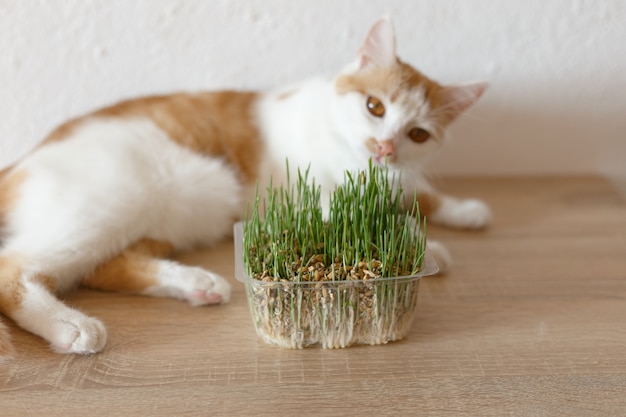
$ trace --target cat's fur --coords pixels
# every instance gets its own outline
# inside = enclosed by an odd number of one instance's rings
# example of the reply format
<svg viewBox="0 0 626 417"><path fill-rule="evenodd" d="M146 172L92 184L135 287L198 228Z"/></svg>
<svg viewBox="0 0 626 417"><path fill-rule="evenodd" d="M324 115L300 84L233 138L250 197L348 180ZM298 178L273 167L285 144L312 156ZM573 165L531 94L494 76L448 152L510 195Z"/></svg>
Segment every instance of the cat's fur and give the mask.
<svg viewBox="0 0 626 417"><path fill-rule="evenodd" d="M230 296L230 284L212 272L166 260L175 251L210 244L231 235L232 225L252 198L257 181L263 190L272 176L274 184L284 180L286 158L292 169L310 166L310 172L325 194L343 180L345 170L365 169L369 159L388 162L393 172L401 173L403 187L410 200L416 192L428 220L453 227L476 228L485 226L490 220L489 208L477 200L460 200L438 194L424 178L422 162L443 140L445 127L480 97L486 86L480 83L446 87L430 80L397 58L391 22L383 18L372 27L356 60L333 79L316 79L266 94L230 92L178 94L127 101L60 125L43 143L22 161L0 172L0 311L25 329L46 339L56 352L85 354L101 351L107 342L104 324L65 305L53 295L81 285L98 289L183 299L194 305L226 303ZM12 349L5 329L0 323L0 356L8 356ZM428 245L444 268L449 260L444 248L432 242ZM429 132L415 131L418 144L406 136L413 127Z"/></svg>

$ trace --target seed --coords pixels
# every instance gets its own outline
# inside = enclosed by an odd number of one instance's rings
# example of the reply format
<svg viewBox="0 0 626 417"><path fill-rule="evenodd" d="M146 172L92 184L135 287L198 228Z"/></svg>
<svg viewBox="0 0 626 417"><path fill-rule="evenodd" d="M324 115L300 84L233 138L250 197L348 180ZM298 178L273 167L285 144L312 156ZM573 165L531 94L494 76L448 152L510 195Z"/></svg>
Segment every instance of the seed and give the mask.
<svg viewBox="0 0 626 417"><path fill-rule="evenodd" d="M364 270L364 272L367 277L376 278L376 274L375 274L372 272L368 270ZM368 278L363 278L366 279Z"/></svg>
<svg viewBox="0 0 626 417"><path fill-rule="evenodd" d="M324 255L322 254L318 254L314 256L313 261L315 263L321 263L323 264L324 259Z"/></svg>

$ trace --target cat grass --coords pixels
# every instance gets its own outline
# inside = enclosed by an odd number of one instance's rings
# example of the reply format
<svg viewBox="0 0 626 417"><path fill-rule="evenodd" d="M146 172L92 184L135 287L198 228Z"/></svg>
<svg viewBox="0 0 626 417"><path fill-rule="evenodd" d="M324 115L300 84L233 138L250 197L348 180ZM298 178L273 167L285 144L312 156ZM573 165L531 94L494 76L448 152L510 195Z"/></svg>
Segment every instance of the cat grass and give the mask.
<svg viewBox="0 0 626 417"><path fill-rule="evenodd" d="M355 173L346 172L343 184L337 187L331 195L327 217L323 216L320 187L299 171L294 185L289 178L286 185L268 187L264 198L257 192L254 205L236 236L240 248L249 303L257 332L266 342L292 348L298 348L318 344L325 348L339 348L357 344L379 344L402 338L408 333L417 301L419 279L425 259L425 220L421 220L417 201L407 210L402 207L403 196L399 182L386 168L370 163L367 170Z"/></svg>

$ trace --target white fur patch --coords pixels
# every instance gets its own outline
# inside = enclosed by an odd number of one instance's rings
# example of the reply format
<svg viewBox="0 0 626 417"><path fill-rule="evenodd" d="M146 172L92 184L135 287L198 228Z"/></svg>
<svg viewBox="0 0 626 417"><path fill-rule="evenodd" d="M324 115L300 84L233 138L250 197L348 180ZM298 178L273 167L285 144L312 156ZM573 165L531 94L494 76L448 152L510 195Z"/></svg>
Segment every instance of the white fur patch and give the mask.
<svg viewBox="0 0 626 417"><path fill-rule="evenodd" d="M148 119L94 119L79 127L69 138L42 147L17 168L29 172L15 208L9 215L7 225L11 238L6 241L5 253L19 253L28 259L28 269L55 277L60 290L74 286L77 280L105 259L120 252L130 244L144 237L171 242L176 248L186 248L194 244L214 242L232 233L232 220L241 213L240 186L233 170L220 159L202 156L173 142Z"/></svg>
<svg viewBox="0 0 626 417"><path fill-rule="evenodd" d="M490 224L492 220L492 213L488 206L482 201L475 199L460 200L449 196L442 197L442 204L437 211L431 215L430 219L435 222L446 226L455 228L478 229L484 228Z"/></svg>

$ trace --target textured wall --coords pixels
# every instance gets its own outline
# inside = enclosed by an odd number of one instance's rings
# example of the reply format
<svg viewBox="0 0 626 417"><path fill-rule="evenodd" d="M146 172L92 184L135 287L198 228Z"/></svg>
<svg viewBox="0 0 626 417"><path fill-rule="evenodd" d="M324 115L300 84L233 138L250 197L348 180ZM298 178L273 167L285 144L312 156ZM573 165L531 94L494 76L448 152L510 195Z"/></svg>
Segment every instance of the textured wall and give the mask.
<svg viewBox="0 0 626 417"><path fill-rule="evenodd" d="M626 176L626 2L619 0L528 0L524 1L476 0L459 1L445 0L305 0L132 0L83 1L73 0L0 0L0 168L29 150L52 126L69 117L125 97L183 89L216 88L266 88L319 73L331 74L353 58L370 23L387 12L395 21L400 56L443 83L486 78L493 84L485 98L453 128L453 145L444 151L432 169L436 174L573 174L605 171Z"/></svg>

